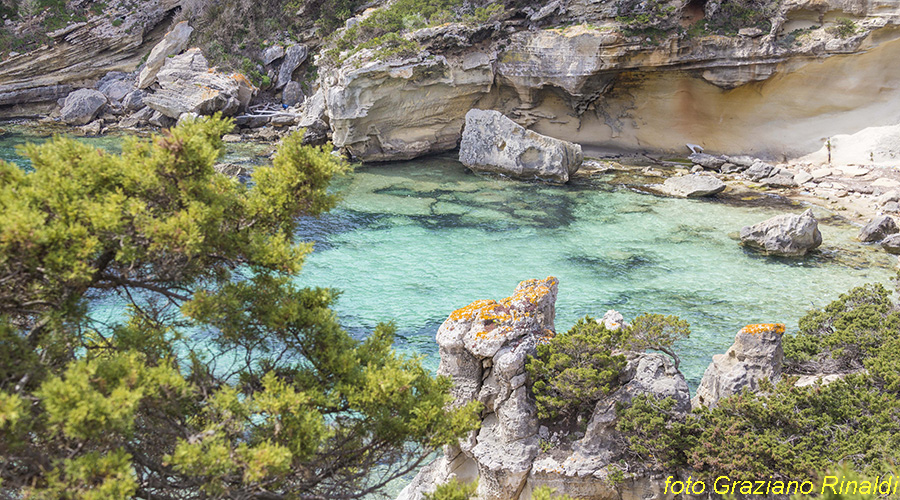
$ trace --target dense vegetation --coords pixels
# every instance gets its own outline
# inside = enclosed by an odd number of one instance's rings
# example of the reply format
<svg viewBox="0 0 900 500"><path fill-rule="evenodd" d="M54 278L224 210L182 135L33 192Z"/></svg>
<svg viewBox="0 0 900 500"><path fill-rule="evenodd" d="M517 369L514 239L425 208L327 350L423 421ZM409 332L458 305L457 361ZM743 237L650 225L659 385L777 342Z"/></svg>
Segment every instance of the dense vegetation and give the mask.
<svg viewBox="0 0 900 500"><path fill-rule="evenodd" d="M299 135L286 138L271 166L258 168L249 187L214 172L213 164L222 153L221 135L232 128L231 122L215 118L188 121L154 139L128 139L121 155L110 155L64 137L24 149L35 171L0 162L0 489L0 497L45 499L360 498L417 467L437 448L477 426L471 407L447 411L449 380L433 377L419 362L392 352L393 328L381 325L364 340L357 340L341 329L329 307L338 295L329 289L297 288L292 281L311 247L292 241L298 215L316 215L332 207L336 197L327 190L329 180L345 169L327 150L300 146Z"/></svg>
<svg viewBox="0 0 900 500"><path fill-rule="evenodd" d="M589 417L596 403L619 387L619 375L625 366L625 356L620 352L625 350L638 351L649 349L659 350L672 356L674 363L678 367L678 358L672 349L673 342L689 337L690 331L688 323L674 316L665 316L657 314L644 314L635 318L632 324L616 329L607 329L604 324L588 316L579 320L568 332L561 334L538 346L536 355L528 358L526 367L533 389L539 418L564 427L575 425Z"/></svg>
<svg viewBox="0 0 900 500"><path fill-rule="evenodd" d="M900 311L885 288L879 285L869 285L851 290L821 310L810 311L800 322L799 333L785 338L786 373L778 383L765 382L758 393L745 392L720 401L715 409L699 408L686 415L673 412L674 400L656 400L651 394L635 398L629 406L621 408L618 426L635 463L656 470L690 470L695 476L768 477L785 480L814 476L838 463L871 475L888 472L900 459L900 369L898 330ZM838 373L841 378L828 384L797 387L792 373Z"/></svg>

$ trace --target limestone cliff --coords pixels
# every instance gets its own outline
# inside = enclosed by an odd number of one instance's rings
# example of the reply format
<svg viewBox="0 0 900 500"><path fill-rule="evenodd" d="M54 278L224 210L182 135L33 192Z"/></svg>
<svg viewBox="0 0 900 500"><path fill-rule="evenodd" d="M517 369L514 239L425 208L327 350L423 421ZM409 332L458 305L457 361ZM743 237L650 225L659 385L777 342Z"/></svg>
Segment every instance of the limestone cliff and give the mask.
<svg viewBox="0 0 900 500"><path fill-rule="evenodd" d="M769 19L767 32L754 28L741 29L737 36L706 35L687 30L717 9L716 1L676 1L669 29L628 30L622 21L620 1L556 0L541 10L522 8L505 21L474 27L455 23L424 29L406 35L424 48L416 57L385 57L372 50L360 51L322 74L320 84L327 89L327 114L331 119L334 143L366 162L411 157L456 148L466 112L473 107L498 110L534 131L590 147L681 152L688 141L722 153L745 152L768 158L798 157L820 149L827 137L840 133L851 134L867 126L896 124L900 106L900 68L891 62L900 57L900 1L861 2L846 0L789 0L778 2Z"/></svg>
<svg viewBox="0 0 900 500"><path fill-rule="evenodd" d="M162 37L169 28L173 14L180 0L140 0L134 3L107 6L102 14L94 15L86 21L72 24L48 34L49 42L34 50L20 54L11 53L0 64L0 118L42 116L57 107L57 100L65 97L74 89L93 86L98 80L111 71L131 72L141 64L141 60Z"/></svg>

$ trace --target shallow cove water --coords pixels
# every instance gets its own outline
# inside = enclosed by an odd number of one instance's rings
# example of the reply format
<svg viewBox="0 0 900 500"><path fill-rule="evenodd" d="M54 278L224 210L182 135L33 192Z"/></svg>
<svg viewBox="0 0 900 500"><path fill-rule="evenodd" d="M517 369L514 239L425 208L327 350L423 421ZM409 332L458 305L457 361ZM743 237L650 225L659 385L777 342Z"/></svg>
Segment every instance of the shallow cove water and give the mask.
<svg viewBox="0 0 900 500"><path fill-rule="evenodd" d="M585 313L598 317L613 307L630 319L643 312L675 314L692 323L692 337L676 346L682 360L682 370L694 390L712 355L726 351L740 327L753 322L785 322L791 332L807 308L824 305L849 288L867 282L888 282L895 259L876 248L855 242L856 227L826 219L820 225L825 241L821 251L801 260L772 259L742 249L733 238L741 227L787 211L800 213L802 206L737 206L720 201L661 198L610 185L607 177L575 179L564 187L474 175L452 158L435 157L422 160L362 167L334 184L344 199L329 215L302 219L298 239L317 243L298 280L303 285L332 287L344 291L335 308L347 330L362 338L380 321L394 321L398 329L397 347L407 353L422 356L426 365L435 370L439 361L434 335L451 311L480 299L508 297L520 281L552 275L560 279L556 324L557 331L566 331ZM13 146L29 141L40 142L46 138L25 127L5 125L6 134L0 138L0 157L27 168L28 160L18 156ZM225 162L261 164L272 148L265 145L229 144ZM81 139L113 152L120 150L121 135ZM114 320L120 310L113 302L101 305L95 312ZM818 217L830 217L826 211L816 211Z"/></svg>
<svg viewBox="0 0 900 500"><path fill-rule="evenodd" d="M803 206L737 206L719 201L661 198L610 185L602 179L579 178L562 187L475 175L450 158L431 158L416 161L363 167L336 183L344 199L336 210L318 219L305 219L298 238L317 243L298 281L304 285L333 287L344 290L336 308L345 327L361 338L380 321L394 321L398 329L398 348L421 357L434 370L439 362L434 334L450 312L478 299L498 299L509 296L519 281L551 275L560 279L556 321L557 332L565 331L586 314L598 317L609 309L619 310L628 319L644 312L678 315L692 323L692 337L676 346L688 384L695 389L713 354L725 352L739 329L751 322L784 322L792 332L807 309L823 306L851 287L868 282L888 283L894 258L854 240L858 228L836 221L825 211L816 211L825 243L820 251L804 259L773 259L742 249L734 238L741 227L787 211L799 213Z"/></svg>

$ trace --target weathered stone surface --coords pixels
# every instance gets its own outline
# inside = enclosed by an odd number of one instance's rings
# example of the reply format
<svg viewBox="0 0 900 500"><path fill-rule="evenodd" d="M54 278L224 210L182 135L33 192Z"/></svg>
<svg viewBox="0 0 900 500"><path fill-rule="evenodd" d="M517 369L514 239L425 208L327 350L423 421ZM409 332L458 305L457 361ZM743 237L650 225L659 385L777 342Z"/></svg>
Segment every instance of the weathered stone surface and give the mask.
<svg viewBox="0 0 900 500"><path fill-rule="evenodd" d="M200 115L207 115L220 111L228 117L245 108L256 89L252 85L247 78L240 74L226 75L210 69L207 61L199 49L194 48L180 55L168 59L156 77L161 88L145 97L144 101L147 105L171 118L177 118L183 113L196 113Z"/></svg>
<svg viewBox="0 0 900 500"><path fill-rule="evenodd" d="M774 382L781 377L783 358L782 338L786 326L782 324L755 324L746 326L736 334L734 343L725 354L713 355L713 361L705 372L692 403L695 408L701 405L712 407L717 406L719 400L738 393L745 388L754 391L758 389L760 380L768 379Z"/></svg>
<svg viewBox="0 0 900 500"><path fill-rule="evenodd" d="M755 162L751 167L747 169L744 173L747 177L754 181L758 181L769 176L774 169L774 167L764 162Z"/></svg>
<svg viewBox="0 0 900 500"><path fill-rule="evenodd" d="M182 21L174 26L155 47L151 51L139 75L137 85L138 89L144 89L151 85L156 79L158 73L165 64L168 57L179 54L187 48L191 33L193 32L193 28L188 25L186 21Z"/></svg>
<svg viewBox="0 0 900 500"><path fill-rule="evenodd" d="M110 102L121 102L128 94L134 90L134 76L121 72L110 72L99 81L96 87L99 91L106 95Z"/></svg>
<svg viewBox="0 0 900 500"><path fill-rule="evenodd" d="M354 64L371 56L371 51L363 50L327 79L323 86L333 143L363 161L385 161L409 159L428 154L452 150L458 146L466 114L478 100L490 92L494 79L492 59L487 53L470 52L463 56L436 56L429 58L419 57L400 61L363 63L358 68Z"/></svg>
<svg viewBox="0 0 900 500"><path fill-rule="evenodd" d="M794 176L794 181L799 185L804 184L813 180L813 176L808 172L803 170L799 170Z"/></svg>
<svg viewBox="0 0 900 500"><path fill-rule="evenodd" d="M274 45L269 47L263 51L262 56L262 61L264 65L269 65L273 62L285 55L285 51L283 46L279 44Z"/></svg>
<svg viewBox="0 0 900 500"><path fill-rule="evenodd" d="M797 184L792 173L783 169L777 169L777 171L773 171L772 175L761 180L761 184L771 187L795 187Z"/></svg>
<svg viewBox="0 0 900 500"><path fill-rule="evenodd" d="M900 232L900 230L891 216L882 215L874 218L863 227L858 235L858 239L862 242L875 242L883 240L887 236Z"/></svg>
<svg viewBox="0 0 900 500"><path fill-rule="evenodd" d="M810 209L799 215L780 215L754 225L742 228L740 234L741 243L746 246L763 251L769 255L786 256L802 256L821 245L822 237L817 226L817 222Z"/></svg>
<svg viewBox="0 0 900 500"><path fill-rule="evenodd" d="M726 184L719 179L710 175L691 174L682 176L666 178L659 190L672 196L692 198L712 196L725 190Z"/></svg>
<svg viewBox="0 0 900 500"><path fill-rule="evenodd" d="M900 234L893 234L886 237L881 241L881 245L883 249L889 253L894 254L900 254Z"/></svg>
<svg viewBox="0 0 900 500"><path fill-rule="evenodd" d="M49 110L45 107L75 88L92 87L95 82L111 71L133 72L152 46L161 39L164 32L163 24L171 19L167 14L177 7L177 0L135 0L128 5L112 3L106 7L102 16L92 16L87 22L73 23L62 29L48 34L51 40L30 51L17 55L11 54L0 63L0 118L28 116L39 110L44 117ZM7 21L7 28L13 34L19 29L34 29L25 25L31 21L23 20L17 25Z"/></svg>
<svg viewBox="0 0 900 500"><path fill-rule="evenodd" d="M687 158L695 164L707 169L714 170L718 169L726 162L725 158L703 153L693 153Z"/></svg>
<svg viewBox="0 0 900 500"><path fill-rule="evenodd" d="M306 60L308 53L308 48L304 45L290 45L285 51L284 59L279 69L276 85L276 88L281 88L287 85L291 80L293 72Z"/></svg>
<svg viewBox="0 0 900 500"><path fill-rule="evenodd" d="M122 100L122 104L123 108L127 111L135 111L140 109L144 107L143 99L146 94L143 90L136 90L127 94Z"/></svg>
<svg viewBox="0 0 900 500"><path fill-rule="evenodd" d="M621 438L615 428L617 403L626 403L639 394L650 393L660 398L673 397L676 402L675 411L686 412L691 408L687 382L667 355L623 352L627 362L620 376L618 389L596 405L585 432L568 447L545 451L539 450L539 439L557 442L546 427L538 427L534 400L527 394L524 364L528 354L534 351L536 344L553 335L557 282L555 278L522 282L513 296L499 301L481 300L451 314L437 332L441 361L437 373L453 377L454 406L477 400L485 404L486 414L478 433L456 446L445 447L443 456L424 468L399 496L397 500L420 500L437 485L453 477L465 482L478 480L478 498L484 500L515 500L527 498L533 488L550 485L560 494L591 500L639 498L658 489L648 477L631 478L617 487L608 478L624 455ZM624 318L613 310L605 316L611 321L624 324Z"/></svg>
<svg viewBox="0 0 900 500"><path fill-rule="evenodd" d="M473 109L466 114L466 122L461 139L459 158L462 163L473 170L499 173L517 178L536 179L565 183L578 169L583 161L583 154L579 145L541 135L528 130L496 111Z"/></svg>
<svg viewBox="0 0 900 500"><path fill-rule="evenodd" d="M107 100L106 96L97 90L89 89L82 89L73 92L68 95L65 100L65 104L61 111L61 119L66 123L70 125L84 125L92 121L97 115L103 106L107 104Z"/></svg>
<svg viewBox="0 0 900 500"><path fill-rule="evenodd" d="M154 113L149 117L148 122L150 125L161 128L167 128L176 124L176 120L157 110L152 112Z"/></svg>
<svg viewBox="0 0 900 500"><path fill-rule="evenodd" d="M304 101L305 97L303 93L301 84L299 82L291 81L284 88L282 95L282 103L288 106L294 106L300 104Z"/></svg>
<svg viewBox="0 0 900 500"><path fill-rule="evenodd" d="M627 326L625 322L624 317L621 313L615 310L608 310L599 322L602 323L607 330L618 330Z"/></svg>
<svg viewBox="0 0 900 500"><path fill-rule="evenodd" d="M475 439L447 449L444 456L420 475L431 474L429 481L416 480L401 493L400 498L419 499L436 484L446 481L451 470L462 480L478 479L478 497L485 500L508 500L516 497L522 489L534 458L539 452L537 430L536 408L525 387L525 361L540 340L554 334L555 303L559 281L551 277L542 280L530 280L520 283L513 295L500 301L480 300L452 313L436 333L441 357L438 374L453 377L454 405L463 405L476 399L485 405L486 415Z"/></svg>

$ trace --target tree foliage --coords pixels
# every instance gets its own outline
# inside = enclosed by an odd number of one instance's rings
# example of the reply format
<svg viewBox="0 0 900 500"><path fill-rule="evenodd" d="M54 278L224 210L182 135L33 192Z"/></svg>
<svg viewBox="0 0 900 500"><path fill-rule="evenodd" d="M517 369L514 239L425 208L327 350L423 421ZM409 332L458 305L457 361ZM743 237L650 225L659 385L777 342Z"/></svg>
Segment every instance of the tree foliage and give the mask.
<svg viewBox="0 0 900 500"><path fill-rule="evenodd" d="M617 388L620 371L625 367L625 356L611 352L621 341L624 330L609 330L601 323L588 316L581 319L567 332L556 336L548 342L538 345L536 355L529 358L526 363L526 370L531 380L539 418L550 420L558 419L571 423L580 416L589 415L596 402Z"/></svg>
<svg viewBox="0 0 900 500"><path fill-rule="evenodd" d="M812 476L839 463L868 474L883 474L900 460L900 400L900 364L897 357L897 308L890 298L890 293L880 285L866 285L844 294L823 309L811 311L800 320L800 333L785 337L786 373L776 384L763 380L757 393L744 392L719 401L715 408L699 407L686 415L675 412L673 399L658 400L652 395L637 396L627 407L620 407L617 427L632 458L655 470L691 470L695 476L768 477L787 480ZM844 374L839 380L797 388L791 370L819 370L823 368ZM856 371L864 366L868 371Z"/></svg>
<svg viewBox="0 0 900 500"><path fill-rule="evenodd" d="M565 424L571 424L581 417L589 417L596 403L618 387L620 375L626 364L623 351L643 351L647 349L659 350L672 356L677 369L679 361L672 347L675 341L687 338L690 333L689 323L674 316L646 313L636 317L632 324L620 329L607 329L603 323L589 316L581 319L566 333L557 336L538 346L536 355L527 359L526 368L531 380L539 418L546 420L561 420Z"/></svg>
<svg viewBox="0 0 900 500"><path fill-rule="evenodd" d="M300 216L321 214L337 201L327 184L346 168L325 149L302 147L298 134L285 139L271 166L258 168L248 186L214 172L213 164L222 154L221 136L232 122L215 118L188 121L156 138L127 140L120 155L110 155L64 137L24 149L35 170L28 173L9 163L0 163L0 460L0 496L58 499L361 498L417 467L435 449L477 426L471 407L447 411L449 380L432 376L418 361L394 353L392 325L380 325L364 340L354 339L339 325L330 307L338 293L328 289L296 287L292 282L311 246L292 240Z"/></svg>

